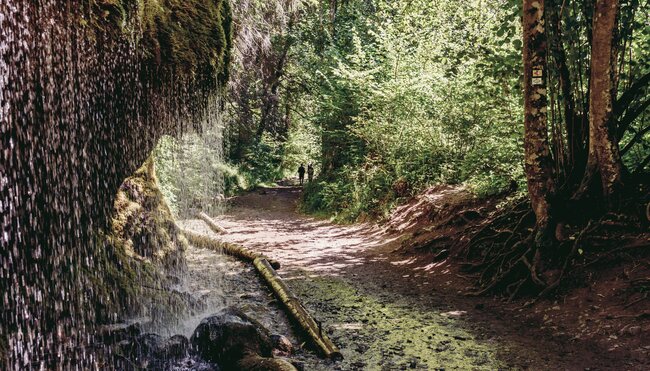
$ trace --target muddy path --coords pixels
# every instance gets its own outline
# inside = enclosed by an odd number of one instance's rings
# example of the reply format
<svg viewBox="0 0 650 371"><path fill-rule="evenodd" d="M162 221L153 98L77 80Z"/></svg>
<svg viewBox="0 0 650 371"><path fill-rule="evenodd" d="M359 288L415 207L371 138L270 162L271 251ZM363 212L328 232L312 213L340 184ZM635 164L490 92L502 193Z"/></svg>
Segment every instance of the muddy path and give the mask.
<svg viewBox="0 0 650 371"><path fill-rule="evenodd" d="M214 218L231 233L220 238L241 244L282 262L283 266L279 273L318 320L341 350L345 360L335 363L319 359L307 346L300 357L307 370L360 370L439 369L480 370L513 369L547 370L620 369L620 360L612 359L586 344L573 342L569 336L551 336L541 325L503 307L494 299L468 297L448 288L451 283L432 279L428 273L435 266L427 262L427 257L401 256L393 251L400 237L388 234L378 226L365 224L342 226L300 214L296 209L301 190L295 187L278 187L261 189L233 199L226 214ZM273 314L259 307L249 311L254 316L257 309L269 327L284 331L286 326L271 321L286 323L286 319L273 308ZM207 227L198 221L186 221L186 227L209 235ZM289 336L298 348L304 340L295 333Z"/></svg>

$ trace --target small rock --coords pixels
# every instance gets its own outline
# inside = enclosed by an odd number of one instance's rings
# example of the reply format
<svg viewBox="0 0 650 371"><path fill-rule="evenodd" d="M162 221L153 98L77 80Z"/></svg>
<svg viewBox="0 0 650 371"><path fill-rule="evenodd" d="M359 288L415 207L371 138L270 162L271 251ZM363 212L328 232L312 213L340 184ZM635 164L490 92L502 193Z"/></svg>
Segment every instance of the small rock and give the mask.
<svg viewBox="0 0 650 371"><path fill-rule="evenodd" d="M274 351L273 350L274 355L287 356L291 355L293 353L294 349L293 345L289 339L283 335L275 334L271 336L271 340L273 345Z"/></svg>
<svg viewBox="0 0 650 371"><path fill-rule="evenodd" d="M162 351L167 358L176 359L182 358L186 356L188 352L189 346L189 342L188 338L182 335L174 335L165 341L162 345Z"/></svg>
<svg viewBox="0 0 650 371"><path fill-rule="evenodd" d="M158 363L158 361L164 361L165 357L163 344L164 344L163 338L156 334L148 333L120 342L121 353L133 364L143 368L152 367Z"/></svg>

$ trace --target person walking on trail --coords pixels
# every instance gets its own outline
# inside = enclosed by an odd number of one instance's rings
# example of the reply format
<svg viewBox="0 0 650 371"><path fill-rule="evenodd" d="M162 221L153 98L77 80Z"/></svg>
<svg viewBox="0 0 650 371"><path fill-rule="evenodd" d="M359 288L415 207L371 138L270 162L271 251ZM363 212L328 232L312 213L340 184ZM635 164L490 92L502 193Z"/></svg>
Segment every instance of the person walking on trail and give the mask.
<svg viewBox="0 0 650 371"><path fill-rule="evenodd" d="M303 185L304 181L305 172L305 168L303 164L301 164L298 170L300 185Z"/></svg>
<svg viewBox="0 0 650 371"><path fill-rule="evenodd" d="M309 163L307 168L308 180L311 183L313 180L314 172L314 168L312 163Z"/></svg>

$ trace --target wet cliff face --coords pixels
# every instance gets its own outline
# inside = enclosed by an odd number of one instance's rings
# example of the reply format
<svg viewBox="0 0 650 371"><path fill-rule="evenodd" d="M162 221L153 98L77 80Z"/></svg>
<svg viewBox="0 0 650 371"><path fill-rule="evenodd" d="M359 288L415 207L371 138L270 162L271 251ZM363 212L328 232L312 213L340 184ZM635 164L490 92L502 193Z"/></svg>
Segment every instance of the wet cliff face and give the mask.
<svg viewBox="0 0 650 371"><path fill-rule="evenodd" d="M2 228L0 235L0 299L1 305L0 348L8 348L8 361L11 368L40 365L93 365L95 360L90 352L82 351L88 344L88 335L95 320L94 302L103 298L91 288L83 272L96 269L97 233L108 226L115 196L122 181L141 165L161 135L176 132L193 124L215 107L213 98L221 81L227 78L230 20L227 0L110 0L42 0L36 1L0 0L0 209Z"/></svg>

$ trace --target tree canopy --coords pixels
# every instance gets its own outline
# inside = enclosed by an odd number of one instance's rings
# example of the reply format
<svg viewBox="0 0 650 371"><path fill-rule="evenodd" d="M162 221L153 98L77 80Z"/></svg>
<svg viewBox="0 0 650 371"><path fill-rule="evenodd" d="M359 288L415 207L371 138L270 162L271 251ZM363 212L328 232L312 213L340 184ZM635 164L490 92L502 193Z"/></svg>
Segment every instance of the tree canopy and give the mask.
<svg viewBox="0 0 650 371"><path fill-rule="evenodd" d="M299 162L316 162L319 180L309 186L303 203L307 210L329 212L348 220L367 214L380 216L403 197L409 196L434 183L465 183L481 196L516 187L524 191L524 94L522 3L518 1L407 1L332 1L246 2L233 12L238 20L239 49L230 86L227 119L229 129L227 155L229 160L257 174L259 182L294 173ZM597 196L599 191L585 175L589 157L589 120L594 11L592 1L545 1L544 63L549 67L542 76L547 94L543 136L548 139L549 162L558 194L567 199L585 192L585 181L590 194ZM648 168L648 50L649 35L647 2L626 0L617 5L611 43L613 108L609 124L620 148L622 176L639 179Z"/></svg>

